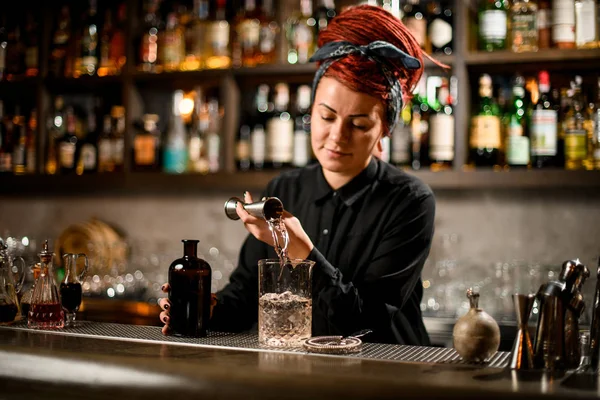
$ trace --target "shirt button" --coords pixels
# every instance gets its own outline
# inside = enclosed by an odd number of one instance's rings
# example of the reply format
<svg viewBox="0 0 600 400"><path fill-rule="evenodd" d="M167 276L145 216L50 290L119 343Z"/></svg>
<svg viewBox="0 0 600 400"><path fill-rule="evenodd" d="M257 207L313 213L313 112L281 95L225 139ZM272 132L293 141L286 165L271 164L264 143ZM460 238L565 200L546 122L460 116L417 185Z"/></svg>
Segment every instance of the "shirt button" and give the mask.
<svg viewBox="0 0 600 400"><path fill-rule="evenodd" d="M337 192L333 192L333 196L336 197L338 193Z"/></svg>
<svg viewBox="0 0 600 400"><path fill-rule="evenodd" d="M328 229L324 229L322 233L324 234L322 235L328 235L329 231Z"/></svg>

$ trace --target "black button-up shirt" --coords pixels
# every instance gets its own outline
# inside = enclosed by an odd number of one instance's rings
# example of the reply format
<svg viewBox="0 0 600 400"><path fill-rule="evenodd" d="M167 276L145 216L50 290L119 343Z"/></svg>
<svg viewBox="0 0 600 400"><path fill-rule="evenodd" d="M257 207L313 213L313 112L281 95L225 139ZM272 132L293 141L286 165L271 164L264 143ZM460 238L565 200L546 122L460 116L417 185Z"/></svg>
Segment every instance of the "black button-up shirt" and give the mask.
<svg viewBox="0 0 600 400"><path fill-rule="evenodd" d="M263 195L278 197L286 210L298 218L315 247L307 258L316 262L313 271L313 335L347 335L365 328L375 331L365 339L377 342L422 345L430 344L419 309L422 296L421 270L429 252L433 234L435 201L430 188L414 177L373 157L368 167L347 184L335 191L326 182L320 165L316 164L283 173L271 182ZM277 258L273 248L249 235L243 244L237 269L232 273L229 284L219 293L210 327L215 330L236 331L249 329L257 321L258 305L258 259Z"/></svg>

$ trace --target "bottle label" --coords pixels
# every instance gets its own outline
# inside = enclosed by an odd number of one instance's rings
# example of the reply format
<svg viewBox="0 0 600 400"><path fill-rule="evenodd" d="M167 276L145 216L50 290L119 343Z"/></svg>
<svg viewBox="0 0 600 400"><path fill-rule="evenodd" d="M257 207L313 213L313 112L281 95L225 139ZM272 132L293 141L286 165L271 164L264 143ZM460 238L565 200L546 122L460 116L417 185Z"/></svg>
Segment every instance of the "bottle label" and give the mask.
<svg viewBox="0 0 600 400"><path fill-rule="evenodd" d="M76 150L75 144L68 142L61 142L59 148L59 158L60 166L64 168L73 168L75 164L75 148Z"/></svg>
<svg viewBox="0 0 600 400"><path fill-rule="evenodd" d="M575 161L578 160L584 160L587 156L587 134L586 130L582 129L571 129L565 131L565 155L567 160Z"/></svg>
<svg viewBox="0 0 600 400"><path fill-rule="evenodd" d="M209 163L209 168L210 172L218 172L220 165L220 137L215 132L211 134L207 135L207 156Z"/></svg>
<svg viewBox="0 0 600 400"><path fill-rule="evenodd" d="M8 153L0 153L0 172L7 172L11 171L12 167L12 154Z"/></svg>
<svg viewBox="0 0 600 400"><path fill-rule="evenodd" d="M442 48L451 42L453 37L452 26L446 21L440 18L437 18L430 24L429 29L429 34L432 45L436 48Z"/></svg>
<svg viewBox="0 0 600 400"><path fill-rule="evenodd" d="M596 162L599 162L600 160L600 148L596 148L593 153L593 157Z"/></svg>
<svg viewBox="0 0 600 400"><path fill-rule="evenodd" d="M26 155L25 146L23 145L16 145L13 151L13 162L14 166L23 166L23 168L26 164Z"/></svg>
<svg viewBox="0 0 600 400"><path fill-rule="evenodd" d="M113 160L116 165L122 165L124 160L124 139L122 138L117 138L112 140L112 154Z"/></svg>
<svg viewBox="0 0 600 400"><path fill-rule="evenodd" d="M530 157L529 138L525 136L513 136L507 136L507 163L510 165L528 165Z"/></svg>
<svg viewBox="0 0 600 400"><path fill-rule="evenodd" d="M36 152L34 149L30 149L26 151L26 171L29 173L35 173L36 165Z"/></svg>
<svg viewBox="0 0 600 400"><path fill-rule="evenodd" d="M557 153L557 112L553 110L534 110L532 114L531 125L531 156L555 156Z"/></svg>
<svg viewBox="0 0 600 400"><path fill-rule="evenodd" d="M100 165L105 165L112 162L112 148L111 141L108 139L101 139L98 144L98 157Z"/></svg>
<svg viewBox="0 0 600 400"><path fill-rule="evenodd" d="M554 25L552 28L552 38L555 43L571 43L575 42L575 30L574 25Z"/></svg>
<svg viewBox="0 0 600 400"><path fill-rule="evenodd" d="M309 161L310 143L310 138L308 133L303 130L298 130L294 132L293 155L293 165L297 167L301 167L307 165Z"/></svg>
<svg viewBox="0 0 600 400"><path fill-rule="evenodd" d="M517 14L512 16L512 28L511 33L512 41L512 45L518 48L530 43L534 38L537 46L538 29L537 24L537 18L535 14L531 13L532 14Z"/></svg>
<svg viewBox="0 0 600 400"><path fill-rule="evenodd" d="M454 116L442 113L434 114L430 119L430 156L432 160L439 161L452 161L454 158Z"/></svg>
<svg viewBox="0 0 600 400"><path fill-rule="evenodd" d="M216 21L210 24L208 36L211 49L214 56L228 56L229 37L229 33L230 29L228 21Z"/></svg>
<svg viewBox="0 0 600 400"><path fill-rule="evenodd" d="M163 62L167 64L179 64L183 60L184 56L184 47L183 38L180 34L171 32L164 35L163 50Z"/></svg>
<svg viewBox="0 0 600 400"><path fill-rule="evenodd" d="M30 69L37 68L38 66L38 47L30 47L26 49L25 56L25 62L26 68Z"/></svg>
<svg viewBox="0 0 600 400"><path fill-rule="evenodd" d="M156 139L154 136L144 135L136 135L134 142L134 160L136 165L141 166L150 166L155 164L156 160Z"/></svg>
<svg viewBox="0 0 600 400"><path fill-rule="evenodd" d="M81 157L83 169L88 171L96 168L97 160L96 148L91 144L87 143L82 146L81 151Z"/></svg>
<svg viewBox="0 0 600 400"><path fill-rule="evenodd" d="M164 168L166 172L175 173L181 173L185 172L187 163L187 154L185 148L173 148L167 147L164 151Z"/></svg>
<svg viewBox="0 0 600 400"><path fill-rule="evenodd" d="M575 22L575 6L573 0L554 0L552 3L552 25L566 25L570 26L574 28Z"/></svg>
<svg viewBox="0 0 600 400"><path fill-rule="evenodd" d="M308 25L301 24L297 24L294 29L293 40L294 46L297 51L298 59L298 63L307 63L311 55L310 53L313 42L313 32Z"/></svg>
<svg viewBox="0 0 600 400"><path fill-rule="evenodd" d="M264 54L269 54L275 50L275 45L277 37L277 26L275 22L270 22L269 24L265 24L261 27L260 34L260 45L259 43L260 52Z"/></svg>
<svg viewBox="0 0 600 400"><path fill-rule="evenodd" d="M265 160L266 146L266 135L264 131L256 129L252 132L251 139L251 159L254 164L263 164Z"/></svg>
<svg viewBox="0 0 600 400"><path fill-rule="evenodd" d="M507 32L507 15L506 11L500 10L486 10L481 13L480 28L481 36L486 40L502 40L506 38Z"/></svg>
<svg viewBox="0 0 600 400"><path fill-rule="evenodd" d="M247 20L241 23L238 28L238 34L240 37L243 51L251 51L258 47L259 42L260 38L260 24L258 20L253 19L251 20Z"/></svg>
<svg viewBox="0 0 600 400"><path fill-rule="evenodd" d="M267 124L267 159L273 162L286 163L290 163L293 158L294 126L293 120L289 118L289 114L285 113L280 117L275 117L270 119ZM284 114L287 114L287 118L283 118Z"/></svg>
<svg viewBox="0 0 600 400"><path fill-rule="evenodd" d="M408 164L410 161L410 142L411 130L409 125L406 125L399 122L394 129L392 133L391 154L391 159L392 163L397 164Z"/></svg>
<svg viewBox="0 0 600 400"><path fill-rule="evenodd" d="M244 160L248 160L250 157L250 144L248 140L238 140L236 144L236 159L239 161Z"/></svg>
<svg viewBox="0 0 600 400"><path fill-rule="evenodd" d="M546 8L542 9L538 9L537 19L537 25L539 30L546 29L548 29L551 25L551 10Z"/></svg>
<svg viewBox="0 0 600 400"><path fill-rule="evenodd" d="M575 4L575 15L576 21L575 25L576 29L575 34L577 46L596 41L597 21L595 8L596 6L594 1L580 1Z"/></svg>
<svg viewBox="0 0 600 400"><path fill-rule="evenodd" d="M412 17L406 19L405 25L413 35L421 47L423 47L425 43L426 34L427 30L427 23L424 17L420 19Z"/></svg>
<svg viewBox="0 0 600 400"><path fill-rule="evenodd" d="M500 121L498 117L494 116L475 116L472 120L472 129L470 143L471 148L500 148L501 141L500 134Z"/></svg>

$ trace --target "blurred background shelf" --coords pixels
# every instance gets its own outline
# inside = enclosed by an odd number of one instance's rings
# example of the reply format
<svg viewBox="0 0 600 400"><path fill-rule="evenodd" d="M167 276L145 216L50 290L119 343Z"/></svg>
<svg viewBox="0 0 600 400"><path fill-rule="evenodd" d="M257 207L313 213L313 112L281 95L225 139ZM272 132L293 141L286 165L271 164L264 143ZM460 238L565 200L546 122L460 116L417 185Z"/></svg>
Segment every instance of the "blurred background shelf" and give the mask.
<svg viewBox="0 0 600 400"><path fill-rule="evenodd" d="M264 189L269 181L285 170L270 170L229 173L225 172L204 175L198 174L186 174L176 175L159 172L136 172L92 175L50 176L29 175L17 176L8 175L0 177L0 195L5 196L53 195L58 196L111 194L136 195L145 195L149 194L171 196L202 194L211 192L242 193L245 189L258 193ZM600 190L600 171L530 170L496 171L490 169L473 171L405 171L416 176L436 190L524 189L575 189Z"/></svg>
<svg viewBox="0 0 600 400"><path fill-rule="evenodd" d="M600 63L600 49L548 49L535 52L530 52L516 53L508 50L491 52L470 52L466 54L465 60L468 65L484 65L537 63L566 62L581 62L580 65L585 66L586 60L589 64L589 67L593 67L597 68ZM542 68L542 66L538 65L537 68ZM545 64L543 68L547 67Z"/></svg>

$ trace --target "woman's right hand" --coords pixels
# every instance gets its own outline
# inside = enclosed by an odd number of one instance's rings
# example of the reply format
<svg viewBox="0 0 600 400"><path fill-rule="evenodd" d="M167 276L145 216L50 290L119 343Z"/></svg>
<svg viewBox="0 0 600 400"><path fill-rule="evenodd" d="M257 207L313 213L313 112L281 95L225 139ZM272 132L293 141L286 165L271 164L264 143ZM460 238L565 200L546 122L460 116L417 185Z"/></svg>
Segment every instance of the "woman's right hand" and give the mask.
<svg viewBox="0 0 600 400"><path fill-rule="evenodd" d="M162 310L159 316L160 320L165 324L162 329L162 333L165 335L168 335L170 331L170 310L171 304L168 298L161 298L158 303ZM212 318L213 309L217 302L217 298L215 293L211 293L211 297L210 314ZM169 293L170 285L166 283L162 285L161 290L165 293Z"/></svg>

